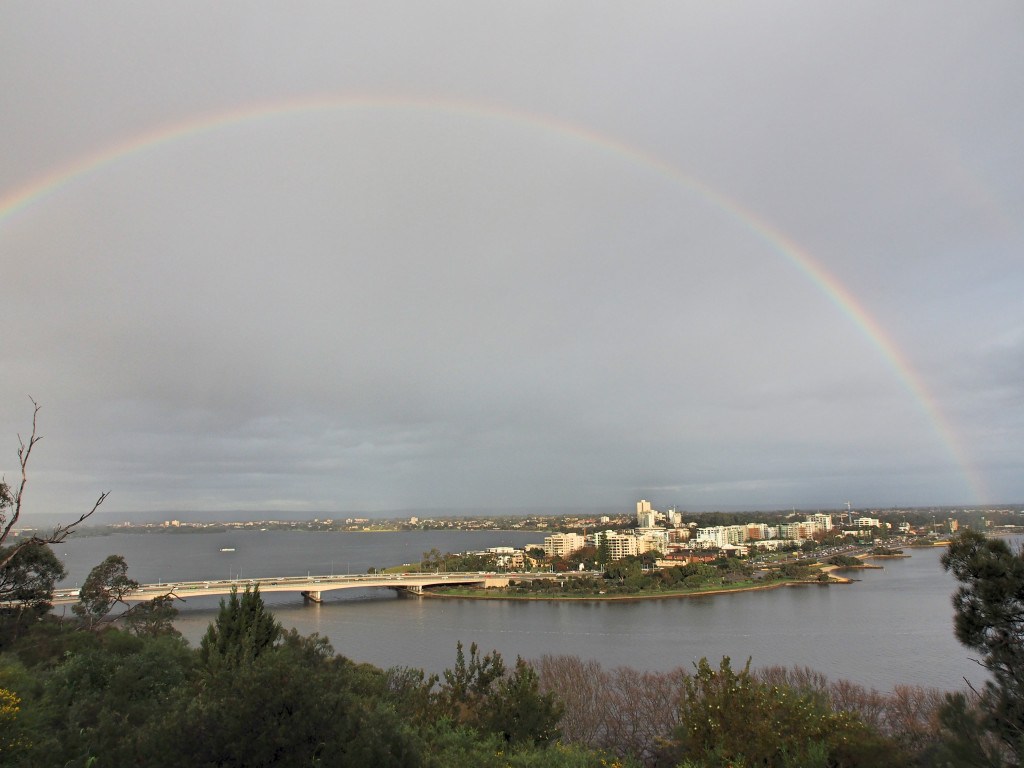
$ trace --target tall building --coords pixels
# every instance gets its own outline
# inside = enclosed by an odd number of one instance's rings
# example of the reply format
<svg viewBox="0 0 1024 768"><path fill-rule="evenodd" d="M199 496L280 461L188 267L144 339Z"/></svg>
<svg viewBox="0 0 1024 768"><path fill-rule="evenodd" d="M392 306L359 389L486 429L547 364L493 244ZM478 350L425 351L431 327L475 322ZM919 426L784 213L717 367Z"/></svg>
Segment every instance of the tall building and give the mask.
<svg viewBox="0 0 1024 768"><path fill-rule="evenodd" d="M634 556L640 554L639 549L639 538L633 535L614 533L610 533L603 538L608 543L609 555L612 560L617 560L632 555Z"/></svg>
<svg viewBox="0 0 1024 768"><path fill-rule="evenodd" d="M769 538L768 525L761 523L749 523L746 527L748 540L764 540Z"/></svg>
<svg viewBox="0 0 1024 768"><path fill-rule="evenodd" d="M575 533L559 533L547 536L544 538L544 547L545 555L549 557L562 557L582 549L585 545L585 539L582 535Z"/></svg>
<svg viewBox="0 0 1024 768"><path fill-rule="evenodd" d="M645 500L641 500L637 505L637 510L638 528L650 528L654 527L655 519L655 513L651 508L651 504Z"/></svg>
<svg viewBox="0 0 1024 768"><path fill-rule="evenodd" d="M638 537L638 554L655 550L664 554L668 551L669 537L669 530L662 528L656 528L656 529L644 531Z"/></svg>
<svg viewBox="0 0 1024 768"><path fill-rule="evenodd" d="M794 540L803 540L812 539L816 530L816 526L813 522L803 521L804 522L785 523L779 525L779 536L781 539Z"/></svg>
<svg viewBox="0 0 1024 768"><path fill-rule="evenodd" d="M619 533L611 529L594 532L593 537L594 545L599 547L603 543L607 543L610 560L617 560L627 556L640 554L640 538L633 533Z"/></svg>
<svg viewBox="0 0 1024 768"><path fill-rule="evenodd" d="M833 525L831 515L819 513L809 516L808 521L816 524L817 530L827 532L832 530Z"/></svg>
<svg viewBox="0 0 1024 768"><path fill-rule="evenodd" d="M669 542L687 542L691 537L691 530L687 527L683 527L681 528L675 528L668 530Z"/></svg>
<svg viewBox="0 0 1024 768"><path fill-rule="evenodd" d="M733 525L725 527L729 545L730 544L736 545L745 543L749 538L748 530L746 526L742 525Z"/></svg>
<svg viewBox="0 0 1024 768"><path fill-rule="evenodd" d="M697 528L697 534L694 544L699 547L722 547L729 543L728 530L723 526L711 526L713 527Z"/></svg>

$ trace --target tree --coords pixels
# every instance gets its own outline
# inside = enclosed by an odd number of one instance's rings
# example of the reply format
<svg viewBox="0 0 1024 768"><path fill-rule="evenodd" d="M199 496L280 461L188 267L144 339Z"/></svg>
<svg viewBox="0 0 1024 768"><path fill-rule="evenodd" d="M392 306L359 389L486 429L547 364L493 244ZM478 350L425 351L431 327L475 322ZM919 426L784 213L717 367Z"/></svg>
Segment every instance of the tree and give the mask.
<svg viewBox="0 0 1024 768"><path fill-rule="evenodd" d="M194 668L194 653L183 639L166 636L145 639L111 628L103 633L75 633L71 647L62 652L51 674L42 675L42 686L28 683L18 692L26 699L36 698L36 726L30 734L36 745L28 765L91 765L99 755L99 765L174 765L173 759L154 760L138 754L138 747L168 715L169 705L183 695Z"/></svg>
<svg viewBox="0 0 1024 768"><path fill-rule="evenodd" d="M1001 741L1006 752L1005 759L1012 765L1024 765L1024 550L1012 550L1002 539L989 539L975 531L966 531L953 539L941 563L962 584L953 596L955 636L963 645L982 654L979 663L993 676L975 696L983 727ZM950 700L950 709L962 708L962 703ZM948 712L950 722L957 720Z"/></svg>
<svg viewBox="0 0 1024 768"><path fill-rule="evenodd" d="M485 732L498 734L506 743L542 745L558 738L557 724L565 711L554 692L540 693L539 676L530 665L518 657L514 670L508 672L498 651L481 655L476 644L472 643L467 664L461 641L457 645L457 656L455 668L444 672L444 683L437 697L440 713L458 723L471 726Z"/></svg>
<svg viewBox="0 0 1024 768"><path fill-rule="evenodd" d="M539 678L533 667L518 657L515 668L498 682L497 688L491 695L487 712L486 730L500 734L505 741L514 744L546 745L559 739L558 724L564 713L564 707L553 690L545 694L540 693Z"/></svg>
<svg viewBox="0 0 1024 768"><path fill-rule="evenodd" d="M638 578L642 576L642 568L638 559L634 556L628 556L619 560L613 561L606 566L604 578L609 579L618 579L619 583L621 584L631 577Z"/></svg>
<svg viewBox="0 0 1024 768"><path fill-rule="evenodd" d="M20 473L20 481L14 490L8 484L4 478L0 478L0 548L5 545L21 515L27 479L27 467L33 447L43 438L37 432L37 419L40 407L35 401L30 399L33 405L32 430L27 443L18 434L19 446L18 454ZM72 523L57 525L50 534L42 536L36 535L20 540L18 544L1 550L0 559L0 569L5 568L23 549L34 546L63 542L73 531L75 527L94 514L110 493L103 491L89 511L82 514Z"/></svg>
<svg viewBox="0 0 1024 768"><path fill-rule="evenodd" d="M20 699L10 691L0 687L0 735L0 754L8 758L14 757L18 752L27 746L18 717Z"/></svg>
<svg viewBox="0 0 1024 768"><path fill-rule="evenodd" d="M130 632L140 637L156 637L162 635L180 636L180 632L173 626L173 620L178 616L178 609L173 605L174 597L168 594L156 597L151 600L138 603L123 614L125 625Z"/></svg>
<svg viewBox="0 0 1024 768"><path fill-rule="evenodd" d="M444 683L439 695L439 700L443 713L453 717L457 720L464 720L473 716L479 716L494 683L502 678L505 672L503 659L497 651L480 656L476 642L472 643L470 649L470 661L466 663L462 642L458 640L456 664L454 668L444 672Z"/></svg>
<svg viewBox="0 0 1024 768"><path fill-rule="evenodd" d="M36 544L31 546L21 547L9 558L5 557L8 548L0 548L0 559L4 563L0 568L0 603L17 604L22 609L37 613L45 612L50 609L55 584L66 575L65 567L48 546L43 544Z"/></svg>
<svg viewBox="0 0 1024 768"><path fill-rule="evenodd" d="M233 587L227 603L221 599L219 612L215 622L211 624L201 641L200 658L203 663L212 668L225 667L234 668L251 662L275 645L282 636L283 631L281 626L266 608L257 585L253 588L247 587L239 599L237 588Z"/></svg>
<svg viewBox="0 0 1024 768"><path fill-rule="evenodd" d="M421 570L440 570L444 563L444 558L436 547L427 552L423 552L423 558L421 562Z"/></svg>
<svg viewBox="0 0 1024 768"><path fill-rule="evenodd" d="M773 685L759 681L749 672L750 660L740 672L732 670L729 657L724 656L716 672L704 658L698 663L695 674L684 681L684 694L680 703L680 722L675 731L675 747L686 766L709 768L739 765L778 768L800 767L902 765L906 762L891 743L886 743L853 712L832 712L813 696L782 685Z"/></svg>
<svg viewBox="0 0 1024 768"><path fill-rule="evenodd" d="M368 665L356 665L343 658L326 658L318 641L293 636L239 666L210 669L166 705L162 721L141 738L149 740L137 765L185 766L336 766L340 768L414 768L428 764L418 730L401 716L394 705L386 699L385 675Z"/></svg>
<svg viewBox="0 0 1024 768"><path fill-rule="evenodd" d="M125 598L139 587L138 582L128 578L126 573L128 567L124 558L119 555L110 555L100 564L91 570L80 590L79 602L71 608L75 614L88 622L89 627L100 621L118 604L127 605Z"/></svg>
<svg viewBox="0 0 1024 768"><path fill-rule="evenodd" d="M611 558L610 546L604 537L602 537L601 541L597 548L596 555L596 561L599 566L603 566L609 562Z"/></svg>

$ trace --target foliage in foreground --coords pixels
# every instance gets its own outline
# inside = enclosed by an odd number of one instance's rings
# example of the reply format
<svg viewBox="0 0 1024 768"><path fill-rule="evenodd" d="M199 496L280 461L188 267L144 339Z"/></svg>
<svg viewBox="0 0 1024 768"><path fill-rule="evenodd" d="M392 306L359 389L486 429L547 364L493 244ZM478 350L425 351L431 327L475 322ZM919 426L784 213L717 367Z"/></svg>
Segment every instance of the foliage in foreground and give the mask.
<svg viewBox="0 0 1024 768"><path fill-rule="evenodd" d="M954 628L957 639L965 646L982 654L980 661L992 676L980 691L973 691L969 699L965 694L950 695L943 715L945 724L957 737L953 745L954 754L973 753L974 765L1024 766L1024 550L1013 551L1004 540L987 538L976 532L966 531L953 539L941 562L961 584L953 598L955 613Z"/></svg>
<svg viewBox="0 0 1024 768"><path fill-rule="evenodd" d="M750 662L739 672L732 670L729 658L724 657L718 670L712 669L705 658L700 661L695 674L684 681L685 693L682 700L680 722L675 731L674 750L687 768L724 768L728 766L764 766L768 768L814 768L888 765L899 765L903 761L893 753L893 746L870 728L853 712L832 710L810 694L802 694L790 688L759 681L749 671Z"/></svg>
<svg viewBox="0 0 1024 768"><path fill-rule="evenodd" d="M4 733L0 764L35 766L145 765L154 766L272 766L277 765L372 766L498 766L598 768L604 755L581 746L557 745L560 705L554 693L541 692L536 671L520 659L508 670L498 653L481 655L473 645L467 658L459 645L456 666L441 681L418 670L400 669L385 671L338 656L324 638L283 631L254 589L224 601L200 648L192 650L168 624L144 620L136 632L105 625L95 632L87 616L77 624L47 620L32 626L0 656L0 720Z"/></svg>
<svg viewBox="0 0 1024 768"><path fill-rule="evenodd" d="M283 766L287 765L536 768L619 766L911 766L906 754L915 753L920 765L947 765L922 759L930 750L915 747L893 727L894 701L885 720L877 698L855 699L841 686L826 687L809 672L802 676L790 670L734 671L725 659L717 670L703 661L694 672L647 673L624 669L608 672L573 657L544 657L536 670L521 660L507 670L499 654L459 649L454 667L439 678L406 667L383 670L336 655L325 638L275 630L274 640L258 653L227 653L230 661L192 649L175 633L134 633L108 626L97 633L41 621L0 658L0 697L8 704L4 732L17 735L17 743L0 752L0 764L22 765ZM213 627L219 637L234 636L243 648L269 613L240 609L255 593L226 602ZM917 747L935 745L935 731Z"/></svg>

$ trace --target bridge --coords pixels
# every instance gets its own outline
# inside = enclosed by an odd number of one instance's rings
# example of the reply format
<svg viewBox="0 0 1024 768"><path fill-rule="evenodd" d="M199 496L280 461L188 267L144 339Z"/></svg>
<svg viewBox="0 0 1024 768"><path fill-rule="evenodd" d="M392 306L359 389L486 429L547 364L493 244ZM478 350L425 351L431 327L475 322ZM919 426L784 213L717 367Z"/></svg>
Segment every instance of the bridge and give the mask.
<svg viewBox="0 0 1024 768"><path fill-rule="evenodd" d="M479 587L505 587L512 578L564 578L566 574L472 573L447 573L426 573L376 574L283 577L268 577L264 578L166 582L142 585L124 599L129 602L140 602L171 593L178 597L227 595L234 589L243 592L246 588L258 585L261 593L278 592L298 592L309 601L321 603L323 592L357 588L386 588L405 593L419 595L425 588L461 585ZM61 589L54 592L53 605L65 605L79 602L79 589Z"/></svg>

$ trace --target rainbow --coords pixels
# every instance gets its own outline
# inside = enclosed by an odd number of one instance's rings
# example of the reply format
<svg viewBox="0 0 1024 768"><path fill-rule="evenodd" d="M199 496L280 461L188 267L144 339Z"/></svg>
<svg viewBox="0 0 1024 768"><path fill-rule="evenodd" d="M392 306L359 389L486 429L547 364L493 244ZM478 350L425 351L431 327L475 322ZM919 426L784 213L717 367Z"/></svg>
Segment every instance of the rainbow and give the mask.
<svg viewBox="0 0 1024 768"><path fill-rule="evenodd" d="M482 103L453 100L394 97L324 97L320 96L239 107L161 126L72 161L0 197L0 229L19 214L73 184L110 165L169 144L246 123L299 114L334 113L341 111L379 110L416 111L481 118L527 126L560 135L618 157L668 179L690 191L725 214L793 266L833 303L878 351L921 408L947 452L960 471L976 504L984 501L983 484L921 378L889 336L844 286L799 244L751 210L696 177L686 173L669 162L638 147L577 124L552 117Z"/></svg>

